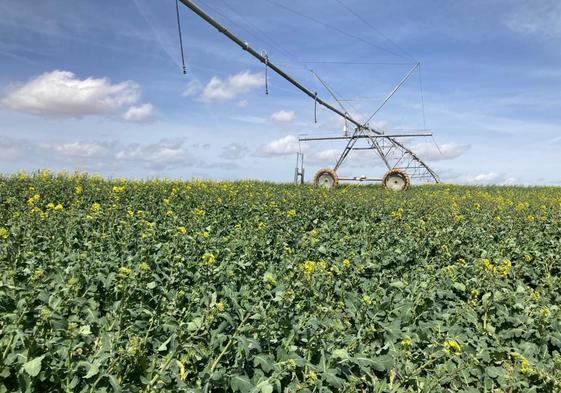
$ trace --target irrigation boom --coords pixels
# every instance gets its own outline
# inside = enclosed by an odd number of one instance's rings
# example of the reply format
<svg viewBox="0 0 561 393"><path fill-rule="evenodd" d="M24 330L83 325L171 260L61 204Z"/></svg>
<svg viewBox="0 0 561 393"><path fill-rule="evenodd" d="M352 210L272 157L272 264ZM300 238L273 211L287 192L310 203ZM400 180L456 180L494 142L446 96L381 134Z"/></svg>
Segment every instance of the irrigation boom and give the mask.
<svg viewBox="0 0 561 393"><path fill-rule="evenodd" d="M242 49L258 60L288 82L319 104L355 126L355 132L348 138L348 143L337 163L334 170L327 170L322 173L318 172L315 179L316 184L321 184L329 187L337 185L338 178L335 172L346 158L350 151L362 149L354 146L359 139L367 139L369 143L368 149L374 150L379 154L389 171L384 178L384 184L388 186L387 181L395 181L405 188L409 187L409 178L417 178L439 182L437 175L417 156L395 138L373 128L366 123L362 123L349 114L333 106L318 96L317 92L311 90L296 80L270 60L266 54L262 54L253 49L249 44L238 37L204 11L191 0L178 0L185 6L235 43ZM390 94L382 104L382 107L389 99L409 77L414 69L418 67L419 63L414 67ZM302 161L301 180L303 182L303 163ZM301 142L307 139L301 137ZM396 152L400 154L394 158ZM378 142L379 139L386 142Z"/></svg>

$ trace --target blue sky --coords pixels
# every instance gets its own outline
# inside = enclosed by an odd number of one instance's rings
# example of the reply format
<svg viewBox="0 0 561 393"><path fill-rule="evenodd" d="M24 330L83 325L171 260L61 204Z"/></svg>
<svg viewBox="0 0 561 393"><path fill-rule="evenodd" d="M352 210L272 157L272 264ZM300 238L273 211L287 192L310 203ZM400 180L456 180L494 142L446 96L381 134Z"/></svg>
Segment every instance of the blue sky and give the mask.
<svg viewBox="0 0 561 393"><path fill-rule="evenodd" d="M6 173L39 168L81 170L108 176L141 178L156 177L292 181L298 134L341 135L344 122L322 109L318 110L318 124L314 123L314 103L277 76L269 72L269 96L265 95L263 66L184 7L180 7L188 74L182 75L174 1L139 0L83 2L60 0L53 2L0 0L0 171ZM444 181L459 183L532 184L561 185L561 2L553 0L381 1L351 0L200 0L196 3L241 37L327 100L331 97L309 70L313 69L345 100L351 113L364 121L416 61L422 62L423 109L419 76L417 72L370 123L388 132L402 132L430 128L436 138L406 140L407 145L427 161ZM320 167L333 165L341 145L332 141L304 145L307 179ZM382 176L384 169L370 151L352 156L340 174Z"/></svg>

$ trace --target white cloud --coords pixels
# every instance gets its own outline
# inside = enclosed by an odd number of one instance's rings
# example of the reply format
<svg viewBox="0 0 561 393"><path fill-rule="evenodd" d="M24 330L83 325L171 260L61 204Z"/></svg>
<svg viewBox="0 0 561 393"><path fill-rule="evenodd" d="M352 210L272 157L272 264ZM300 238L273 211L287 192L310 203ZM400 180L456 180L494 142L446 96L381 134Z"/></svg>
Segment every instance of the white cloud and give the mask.
<svg viewBox="0 0 561 393"><path fill-rule="evenodd" d="M249 107L248 106L249 104L247 100L240 100L237 104L238 107L243 108Z"/></svg>
<svg viewBox="0 0 561 393"><path fill-rule="evenodd" d="M328 150L323 150L316 153L311 156L311 161L323 162L324 161L330 161L334 162L338 160L341 155L343 151L342 149L326 149Z"/></svg>
<svg viewBox="0 0 561 393"><path fill-rule="evenodd" d="M0 137L0 161L15 161L21 159L24 155L25 147L29 145L24 141L20 141L7 137Z"/></svg>
<svg viewBox="0 0 561 393"><path fill-rule="evenodd" d="M1 102L2 105L11 109L36 115L50 117L79 117L87 115L94 115L111 114L123 107L134 104L140 99L141 90L137 83L130 81L113 84L106 78L89 78L82 80L78 78L71 72L67 71L56 70L41 75L24 84L14 87Z"/></svg>
<svg viewBox="0 0 561 393"><path fill-rule="evenodd" d="M247 147L241 144L237 143L232 143L222 148L222 152L220 155L220 157L231 160L241 159L242 158L246 155L248 150Z"/></svg>
<svg viewBox="0 0 561 393"><path fill-rule="evenodd" d="M195 96L199 94L202 89L202 84L196 79L194 79L189 82L186 88L182 94L184 96L190 97L191 96Z"/></svg>
<svg viewBox="0 0 561 393"><path fill-rule="evenodd" d="M40 143L39 147L44 150L49 150L58 154L66 156L88 158L101 156L105 151L105 147L98 143L81 142L77 142L57 143L47 142L49 143Z"/></svg>
<svg viewBox="0 0 561 393"><path fill-rule="evenodd" d="M264 86L265 82L265 76L261 73L250 73L249 71L246 71L230 76L226 81L218 77L213 77L210 81L204 88L200 98L203 102L225 101L232 100L257 88Z"/></svg>
<svg viewBox="0 0 561 393"><path fill-rule="evenodd" d="M119 141L36 141L12 138L0 135L0 162L9 162L16 163L18 167L22 167L22 157L26 157L25 162L30 168L43 167L57 168L62 166L67 169L94 170L129 170L133 168L141 168L156 172L169 169L188 167L206 167L214 164L205 161L203 157L197 154L207 149L205 144L194 144L188 146L185 139L163 139L152 144L140 143L127 144ZM204 157L209 155L204 153Z"/></svg>
<svg viewBox="0 0 561 393"><path fill-rule="evenodd" d="M122 117L124 121L139 123L143 123L150 122L154 117L154 107L151 103L147 103L139 106L132 106L124 113Z"/></svg>
<svg viewBox="0 0 561 393"><path fill-rule="evenodd" d="M300 145L297 136L290 135L270 142L259 149L257 154L264 157L273 156L277 156L288 155L293 154L300 151Z"/></svg>
<svg viewBox="0 0 561 393"><path fill-rule="evenodd" d="M551 38L557 38L561 37L561 5L558 1L540 0L534 0L530 1L522 1L519 6L515 7L505 18L504 23L508 28L517 33L529 35L536 35Z"/></svg>
<svg viewBox="0 0 561 393"><path fill-rule="evenodd" d="M148 145L136 144L129 145L115 153L115 159L123 161L129 161L141 163L148 167L153 168L161 169L173 166L182 165L193 165L194 161L188 152L185 146L185 141L182 139L163 139L157 143Z"/></svg>
<svg viewBox="0 0 561 393"><path fill-rule="evenodd" d="M356 150L350 152L343 163L343 168L367 168L379 166L382 162L376 152L372 150ZM314 165L320 165L325 166L334 165L338 160L343 152L343 146L339 149L328 149L309 153L305 158L305 162L308 162Z"/></svg>
<svg viewBox="0 0 561 393"><path fill-rule="evenodd" d="M277 112L276 112L271 115L271 120L276 123L279 124L285 124L292 123L295 119L295 112L293 111L289 111L281 110Z"/></svg>
<svg viewBox="0 0 561 393"><path fill-rule="evenodd" d="M484 185L488 184L509 185L516 184L518 180L514 177L499 173L495 172L488 172L486 173L482 173L472 177L467 178L468 183Z"/></svg>
<svg viewBox="0 0 561 393"><path fill-rule="evenodd" d="M268 119L260 117L256 116L249 116L237 115L235 116L231 116L231 119L234 120L246 123L261 125L266 124Z"/></svg>
<svg viewBox="0 0 561 393"><path fill-rule="evenodd" d="M432 143L422 142L409 147L411 151L422 159L430 161L450 160L460 156L471 147L468 145L462 145L454 143L447 143L439 145Z"/></svg>

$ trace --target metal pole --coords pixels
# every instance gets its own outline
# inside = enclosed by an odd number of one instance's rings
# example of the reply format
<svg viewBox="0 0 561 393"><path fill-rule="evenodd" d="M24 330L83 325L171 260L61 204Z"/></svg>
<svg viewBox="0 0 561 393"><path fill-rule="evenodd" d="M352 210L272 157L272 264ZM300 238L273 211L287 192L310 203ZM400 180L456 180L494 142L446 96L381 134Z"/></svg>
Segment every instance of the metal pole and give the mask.
<svg viewBox="0 0 561 393"><path fill-rule="evenodd" d="M432 133L421 133L417 134L386 134L369 136L367 135L347 136L343 136L337 137L339 136L327 137L299 137L299 141L314 141L337 140L348 140L354 138L364 139L375 138L391 138L414 137L427 137L432 136Z"/></svg>
<svg viewBox="0 0 561 393"><path fill-rule="evenodd" d="M318 97L315 93L301 84L277 66L269 59L265 57L251 47L248 43L243 41L206 13L191 0L180 0L183 4L200 17L234 42L244 50L264 64L265 64L283 78L311 98L317 100L317 103L353 123L358 127L362 127L363 124L354 119L343 111L339 110ZM379 131L371 130L374 132L379 134Z"/></svg>

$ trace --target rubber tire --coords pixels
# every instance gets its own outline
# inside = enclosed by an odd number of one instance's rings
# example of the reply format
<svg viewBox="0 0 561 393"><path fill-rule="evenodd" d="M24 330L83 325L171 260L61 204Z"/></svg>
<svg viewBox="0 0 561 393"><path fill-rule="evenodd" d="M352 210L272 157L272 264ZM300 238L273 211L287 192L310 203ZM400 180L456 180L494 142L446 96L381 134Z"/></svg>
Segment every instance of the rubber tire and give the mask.
<svg viewBox="0 0 561 393"><path fill-rule="evenodd" d="M385 189L393 191L404 191L410 188L410 179L407 173L401 170L397 169L392 169L385 174L383 178L383 185Z"/></svg>
<svg viewBox="0 0 561 393"><path fill-rule="evenodd" d="M330 189L335 187L339 184L339 179L335 171L329 168L322 168L315 173L314 180L314 184L319 187L324 187Z"/></svg>

